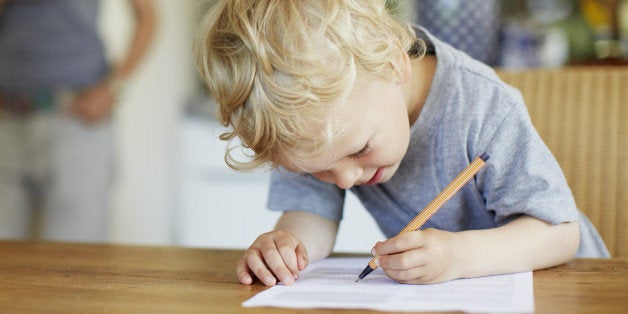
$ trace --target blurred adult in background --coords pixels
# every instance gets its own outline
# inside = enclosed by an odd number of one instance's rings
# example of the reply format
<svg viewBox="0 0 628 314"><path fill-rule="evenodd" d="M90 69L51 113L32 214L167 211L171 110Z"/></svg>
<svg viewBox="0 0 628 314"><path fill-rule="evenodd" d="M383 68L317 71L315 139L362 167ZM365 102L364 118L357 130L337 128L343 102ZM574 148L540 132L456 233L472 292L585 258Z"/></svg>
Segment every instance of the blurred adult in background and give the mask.
<svg viewBox="0 0 628 314"><path fill-rule="evenodd" d="M26 238L37 236L45 239L79 241L102 241L107 239L110 188L115 170L114 137L111 115L115 107L118 93L144 55L152 39L156 23L153 0L129 0L134 13L135 27L127 54L119 64L109 64L98 26L100 1L96 0L70 0L22 1L0 0L0 238Z"/></svg>

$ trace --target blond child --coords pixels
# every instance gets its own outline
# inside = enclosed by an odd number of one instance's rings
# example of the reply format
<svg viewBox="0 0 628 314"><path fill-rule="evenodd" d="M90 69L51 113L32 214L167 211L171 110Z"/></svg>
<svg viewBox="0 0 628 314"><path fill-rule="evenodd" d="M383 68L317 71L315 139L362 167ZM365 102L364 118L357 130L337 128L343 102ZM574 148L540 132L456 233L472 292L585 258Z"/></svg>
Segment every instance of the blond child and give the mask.
<svg viewBox="0 0 628 314"><path fill-rule="evenodd" d="M257 278L270 287L279 281L290 286L310 262L328 256L334 247L346 190L355 193L389 239L375 244L371 252L387 275L400 283L418 284L552 267L578 257L606 257L609 253L591 222L578 210L557 162L534 130L519 92L500 81L493 70L430 35L423 29L406 26L387 11L385 1L309 1L237 0L216 2L205 17L195 48L198 69L219 106L220 121L231 129L220 137L226 141L240 140L244 149L251 153L249 160L236 160L228 150L225 159L231 167L242 171L268 165L272 172L268 208L284 212L273 230L259 236L238 262L235 269L241 284L251 284ZM436 214L421 230L395 236L413 217L475 157L485 152L492 156L484 169Z"/></svg>

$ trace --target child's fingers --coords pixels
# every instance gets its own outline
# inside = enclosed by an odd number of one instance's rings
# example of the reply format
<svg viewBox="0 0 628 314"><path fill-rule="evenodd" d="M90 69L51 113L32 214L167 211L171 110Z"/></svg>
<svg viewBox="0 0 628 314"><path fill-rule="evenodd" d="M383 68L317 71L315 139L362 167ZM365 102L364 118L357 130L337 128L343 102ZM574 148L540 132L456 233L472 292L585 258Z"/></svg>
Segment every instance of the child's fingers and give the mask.
<svg viewBox="0 0 628 314"><path fill-rule="evenodd" d="M455 278L457 277L450 276L446 273L439 270L428 263L416 267L405 269L390 269L383 268L386 275L397 282L409 284L430 284L444 282Z"/></svg>
<svg viewBox="0 0 628 314"><path fill-rule="evenodd" d="M265 243L261 248L262 255L264 260L268 266L272 271L278 279L286 285L290 285L294 283L294 279L292 274L286 265L276 246L274 241L268 241L271 243Z"/></svg>
<svg viewBox="0 0 628 314"><path fill-rule="evenodd" d="M295 251L296 251L297 261L299 271L301 271L305 269L309 263L309 257L307 253L307 251L304 245L300 242L299 242Z"/></svg>
<svg viewBox="0 0 628 314"><path fill-rule="evenodd" d="M421 231L414 231L406 233L400 234L396 236L385 241L379 242L375 245L372 252L376 256L400 253L403 252L414 249L419 248L424 245L425 239L424 233Z"/></svg>
<svg viewBox="0 0 628 314"><path fill-rule="evenodd" d="M399 270L405 270L412 269L417 267L421 267L429 262L429 257L425 249L413 249L401 253L386 255L382 255L377 257L377 261L378 265L384 269Z"/></svg>
<svg viewBox="0 0 628 314"><path fill-rule="evenodd" d="M378 257L378 265L383 269L387 276L398 282L412 284L426 283L434 278L434 274L432 270L428 265L430 261L429 258L429 254L423 249L414 249L402 253L389 255L383 255Z"/></svg>
<svg viewBox="0 0 628 314"><path fill-rule="evenodd" d="M266 266L262 257L262 255L258 249L253 248L248 250L245 256L247 266L255 275L259 279L267 286L273 286L276 284L276 280L274 276Z"/></svg>
<svg viewBox="0 0 628 314"><path fill-rule="evenodd" d="M253 279L250 274L250 270L247 265L246 258L244 255L237 263L236 266L236 273L238 277L240 283L247 285L252 284L253 280Z"/></svg>
<svg viewBox="0 0 628 314"><path fill-rule="evenodd" d="M294 280L294 277L299 271L296 252L295 253L294 241L295 240L283 237L274 240L278 249L279 253L285 264L291 273Z"/></svg>
<svg viewBox="0 0 628 314"><path fill-rule="evenodd" d="M425 267L417 267L415 268L398 270L400 269L384 269L385 274L390 278L398 282L409 284L417 284L426 283L426 281L431 279L431 277L427 277L427 275Z"/></svg>

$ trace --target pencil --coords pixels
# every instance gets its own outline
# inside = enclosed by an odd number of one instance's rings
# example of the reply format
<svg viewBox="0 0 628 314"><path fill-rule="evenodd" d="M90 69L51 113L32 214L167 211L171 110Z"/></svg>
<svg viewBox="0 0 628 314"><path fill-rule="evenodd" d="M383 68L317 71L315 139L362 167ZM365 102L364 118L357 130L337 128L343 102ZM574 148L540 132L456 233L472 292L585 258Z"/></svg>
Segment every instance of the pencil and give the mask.
<svg viewBox="0 0 628 314"><path fill-rule="evenodd" d="M426 222L450 199L476 174L483 168L490 156L485 153L476 158L447 186L418 214L405 228L401 230L399 234L401 234L417 230ZM372 258L368 264L360 274L356 280L357 282L365 277L378 267L375 263L375 258Z"/></svg>

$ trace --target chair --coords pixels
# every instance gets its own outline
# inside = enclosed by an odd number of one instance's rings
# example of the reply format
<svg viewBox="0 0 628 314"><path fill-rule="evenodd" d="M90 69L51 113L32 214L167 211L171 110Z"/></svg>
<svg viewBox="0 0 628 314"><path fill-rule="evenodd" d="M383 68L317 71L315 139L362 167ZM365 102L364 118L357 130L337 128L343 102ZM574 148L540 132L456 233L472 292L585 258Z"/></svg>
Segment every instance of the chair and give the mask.
<svg viewBox="0 0 628 314"><path fill-rule="evenodd" d="M575 198L576 203L598 229L613 257L628 257L628 169L624 163L628 158L628 66L588 67L580 66L555 69L529 69L517 71L498 69L498 74L503 80L521 91L525 100L533 123L541 136L560 164Z"/></svg>

